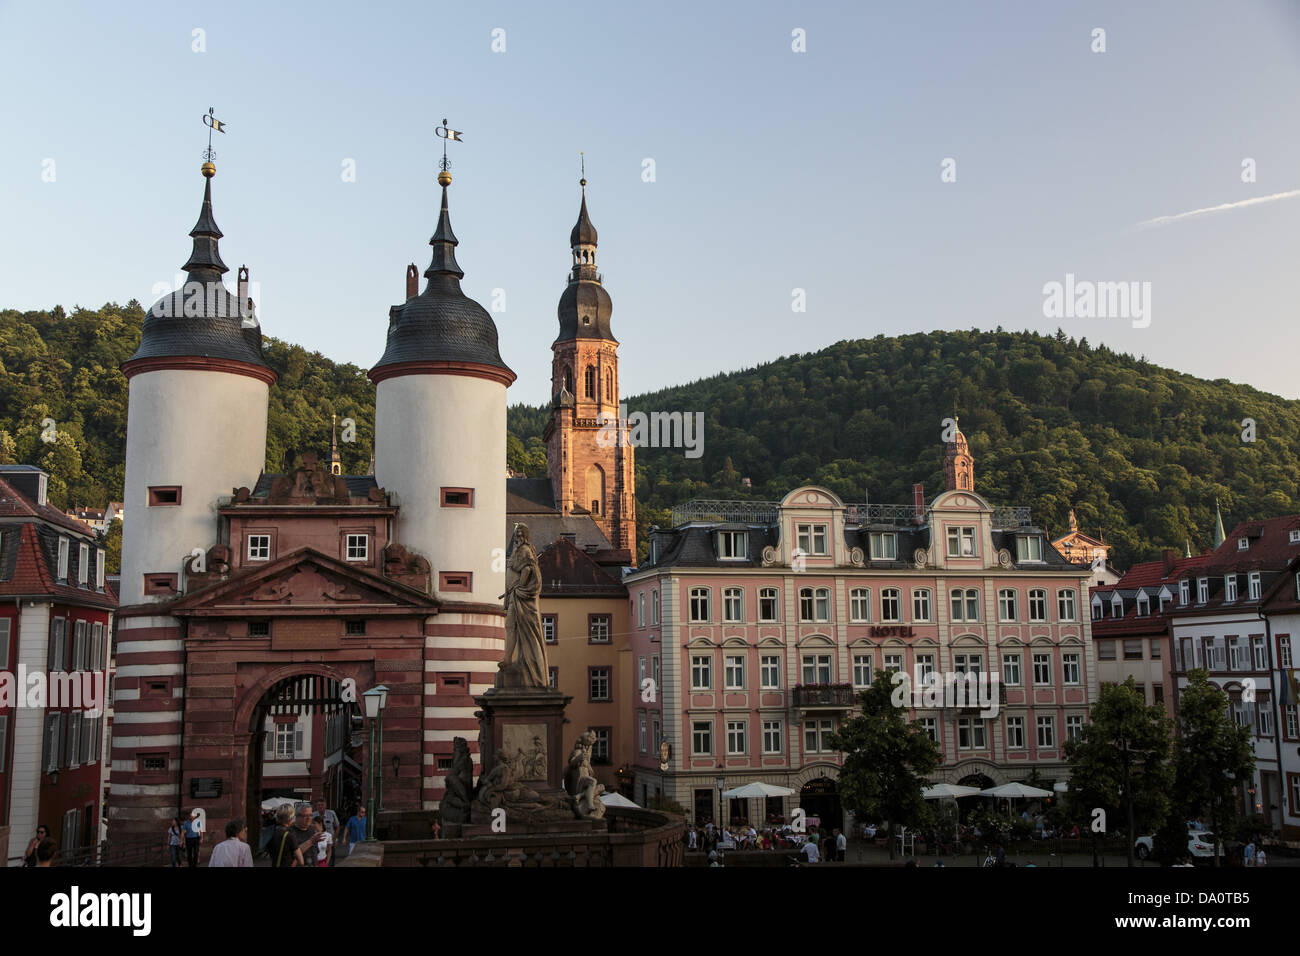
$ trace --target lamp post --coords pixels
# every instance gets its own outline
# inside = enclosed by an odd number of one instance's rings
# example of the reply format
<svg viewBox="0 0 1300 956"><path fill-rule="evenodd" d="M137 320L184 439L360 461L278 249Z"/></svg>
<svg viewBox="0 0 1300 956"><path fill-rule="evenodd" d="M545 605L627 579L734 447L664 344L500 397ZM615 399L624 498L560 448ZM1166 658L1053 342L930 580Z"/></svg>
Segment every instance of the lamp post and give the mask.
<svg viewBox="0 0 1300 956"><path fill-rule="evenodd" d="M364 710L370 727L370 735L367 756L367 800L368 808L366 841L374 840L374 823L376 807L375 796L375 773L377 766L375 756L376 724L380 711L381 694L375 688L363 693Z"/></svg>
<svg viewBox="0 0 1300 956"><path fill-rule="evenodd" d="M717 825L720 839L723 826L723 792L725 788L725 776L719 773L715 779L718 792L718 814Z"/></svg>
<svg viewBox="0 0 1300 956"><path fill-rule="evenodd" d="M375 760L376 774L376 794L377 812L383 812L383 774L382 770L383 756L383 718L386 708L389 689L383 684L375 686L372 690L379 695L378 726Z"/></svg>

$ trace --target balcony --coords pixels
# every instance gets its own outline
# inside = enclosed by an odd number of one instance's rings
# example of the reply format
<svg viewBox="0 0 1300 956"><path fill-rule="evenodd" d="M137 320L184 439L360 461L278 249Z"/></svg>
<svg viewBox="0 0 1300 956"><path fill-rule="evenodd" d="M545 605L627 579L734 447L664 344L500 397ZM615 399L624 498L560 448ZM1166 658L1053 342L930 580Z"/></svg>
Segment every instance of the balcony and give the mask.
<svg viewBox="0 0 1300 956"><path fill-rule="evenodd" d="M799 685L792 689L792 707L799 709L831 709L844 710L851 709L855 704L854 687L850 684L821 684Z"/></svg>

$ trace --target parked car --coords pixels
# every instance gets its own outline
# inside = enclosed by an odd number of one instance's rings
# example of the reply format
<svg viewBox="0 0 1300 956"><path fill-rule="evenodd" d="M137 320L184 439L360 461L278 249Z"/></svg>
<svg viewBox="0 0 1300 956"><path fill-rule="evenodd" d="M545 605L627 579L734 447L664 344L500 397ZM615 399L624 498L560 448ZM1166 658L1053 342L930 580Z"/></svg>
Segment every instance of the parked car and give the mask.
<svg viewBox="0 0 1300 956"><path fill-rule="evenodd" d="M1214 834L1208 831L1197 830L1188 832L1188 842L1187 846L1188 854L1194 859L1211 859L1214 854L1215 839ZM1147 859L1153 851L1153 836L1139 836L1135 841L1134 848L1135 856L1141 860ZM1224 858L1224 850L1221 845L1217 851L1220 858Z"/></svg>

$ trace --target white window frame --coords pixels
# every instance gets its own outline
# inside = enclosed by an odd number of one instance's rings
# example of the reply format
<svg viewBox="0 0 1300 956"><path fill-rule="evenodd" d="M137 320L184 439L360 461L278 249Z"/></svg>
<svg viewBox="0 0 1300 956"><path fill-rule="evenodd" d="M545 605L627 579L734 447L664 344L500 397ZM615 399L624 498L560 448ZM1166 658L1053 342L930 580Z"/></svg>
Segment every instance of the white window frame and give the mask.
<svg viewBox="0 0 1300 956"><path fill-rule="evenodd" d="M1002 661L1003 667L1003 683L1008 686L1021 686L1022 675L1021 670L1021 652L1010 652L1003 655Z"/></svg>
<svg viewBox="0 0 1300 956"><path fill-rule="evenodd" d="M1248 573L1248 599L1252 601L1260 600L1262 591L1262 580L1261 573L1257 571L1253 571Z"/></svg>
<svg viewBox="0 0 1300 956"><path fill-rule="evenodd" d="M873 675L874 654L869 652L855 651L852 656L853 684L855 688L870 687Z"/></svg>
<svg viewBox="0 0 1300 956"><path fill-rule="evenodd" d="M97 548L96 575L96 584L97 590L104 590L106 579L105 554L105 550L101 548Z"/></svg>
<svg viewBox="0 0 1300 956"><path fill-rule="evenodd" d="M733 530L717 531L718 539L717 545L719 560L728 561L742 561L747 560L747 532Z"/></svg>
<svg viewBox="0 0 1300 956"><path fill-rule="evenodd" d="M646 599L645 592L641 591L638 595L638 628L644 628L646 624Z"/></svg>
<svg viewBox="0 0 1300 956"><path fill-rule="evenodd" d="M1065 719L1066 723L1066 739L1071 740L1078 739L1082 735L1084 720L1082 715L1067 715Z"/></svg>
<svg viewBox="0 0 1300 956"><path fill-rule="evenodd" d="M247 561L265 561L270 559L271 541L271 534L248 534L247 539Z"/></svg>
<svg viewBox="0 0 1300 956"><path fill-rule="evenodd" d="M1034 686L1047 686L1052 684L1051 666L1052 662L1050 652L1033 652L1032 657L1033 680Z"/></svg>
<svg viewBox="0 0 1300 956"><path fill-rule="evenodd" d="M1180 606L1185 606L1190 603L1191 595L1191 582L1189 578L1180 579Z"/></svg>
<svg viewBox="0 0 1300 956"><path fill-rule="evenodd" d="M1056 749L1055 723L1054 715L1038 715L1036 719L1036 740L1038 749Z"/></svg>
<svg viewBox="0 0 1300 956"><path fill-rule="evenodd" d="M932 621L931 591L927 588L917 588L912 590L913 610L913 622L918 623Z"/></svg>
<svg viewBox="0 0 1300 956"><path fill-rule="evenodd" d="M692 756L711 756L713 752L713 737L714 721L706 719L707 720L692 720ZM703 737L705 746L701 747L701 737Z"/></svg>
<svg viewBox="0 0 1300 956"><path fill-rule="evenodd" d="M691 688L695 691L712 691L712 653L707 654L691 654Z"/></svg>
<svg viewBox="0 0 1300 956"><path fill-rule="evenodd" d="M897 560L897 535L893 532L872 532L869 537L869 541L872 560Z"/></svg>
<svg viewBox="0 0 1300 956"><path fill-rule="evenodd" d="M1063 683L1067 685L1077 685L1082 683L1082 656L1080 652L1072 651L1062 653Z"/></svg>
<svg viewBox="0 0 1300 956"><path fill-rule="evenodd" d="M651 622L652 626L656 626L660 623L659 618L659 594L657 589L651 589Z"/></svg>
<svg viewBox="0 0 1300 956"><path fill-rule="evenodd" d="M727 756L744 756L748 754L747 737L747 720L728 720L726 729L727 737Z"/></svg>
<svg viewBox="0 0 1300 956"><path fill-rule="evenodd" d="M369 557L369 534L362 533L358 534L348 533L345 540L345 557L347 561L365 562Z"/></svg>
<svg viewBox="0 0 1300 956"><path fill-rule="evenodd" d="M85 543L80 543L78 555L79 559L78 570L78 584L85 587L89 581L89 545Z"/></svg>
<svg viewBox="0 0 1300 956"><path fill-rule="evenodd" d="M1026 563L1030 562L1039 563L1043 562L1043 555L1042 540L1039 536L1027 535L1017 535L1017 563Z"/></svg>
<svg viewBox="0 0 1300 956"><path fill-rule="evenodd" d="M780 690L780 683L781 659L779 655L761 655L760 660L760 690Z"/></svg>
<svg viewBox="0 0 1300 956"><path fill-rule="evenodd" d="M999 621L1004 622L1015 622L1018 618L1018 593L1016 589L1004 589L998 591Z"/></svg>
<svg viewBox="0 0 1300 956"><path fill-rule="evenodd" d="M1028 591L1028 621L1032 623L1045 623L1048 619L1047 603L1048 599L1047 589L1037 588ZM1035 608L1036 601L1040 607L1040 612L1036 615Z"/></svg>
<svg viewBox="0 0 1300 956"><path fill-rule="evenodd" d="M1078 608L1077 596L1075 590L1070 587L1057 591L1058 603L1058 621L1063 622L1077 622L1078 618L1077 612Z"/></svg>
<svg viewBox="0 0 1300 956"><path fill-rule="evenodd" d="M1204 604L1208 603L1209 597L1209 577L1203 577L1198 579L1198 604Z"/></svg>
<svg viewBox="0 0 1300 956"><path fill-rule="evenodd" d="M827 524L809 523L799 523L796 527L798 546L806 556L826 556L830 553L827 546L828 536L828 528Z"/></svg>
<svg viewBox="0 0 1300 956"><path fill-rule="evenodd" d="M694 623L708 623L711 619L711 589L707 587L692 587L689 591L689 620Z"/></svg>
<svg viewBox="0 0 1300 956"><path fill-rule="evenodd" d="M728 587L723 589L723 623L743 623L745 619L744 610L744 589L739 587Z"/></svg>
<svg viewBox="0 0 1300 956"><path fill-rule="evenodd" d="M763 622L778 622L780 612L779 589L774 587L759 588L758 621ZM771 610L771 616L765 616L765 602L770 602Z"/></svg>
<svg viewBox="0 0 1300 956"><path fill-rule="evenodd" d="M724 653L724 690L745 690L745 666L746 654Z"/></svg>
<svg viewBox="0 0 1300 956"><path fill-rule="evenodd" d="M1225 602L1232 602L1237 600L1238 596L1237 574L1227 574L1225 577Z"/></svg>
<svg viewBox="0 0 1300 956"><path fill-rule="evenodd" d="M832 653L813 652L802 655L801 660L801 675L803 685L822 685L834 683L834 660ZM826 680L815 679L820 677L825 666ZM813 679L809 681L810 661Z"/></svg>
<svg viewBox="0 0 1300 956"><path fill-rule="evenodd" d="M1246 551L1249 547L1249 539L1243 536L1238 538L1238 551Z"/></svg>
<svg viewBox="0 0 1300 956"><path fill-rule="evenodd" d="M58 540L58 579L66 581L68 577L69 567L69 552L70 548L69 541L66 537L60 536Z"/></svg>
<svg viewBox="0 0 1300 956"><path fill-rule="evenodd" d="M881 621L895 623L902 622L901 588L882 588L881 593ZM893 615L889 613L887 602L893 600Z"/></svg>
<svg viewBox="0 0 1300 956"><path fill-rule="evenodd" d="M850 622L870 622L870 588L852 588L850 592Z"/></svg>
<svg viewBox="0 0 1300 956"><path fill-rule="evenodd" d="M782 728L782 720L764 720L762 724L763 742L763 753L769 755L783 753Z"/></svg>
<svg viewBox="0 0 1300 956"><path fill-rule="evenodd" d="M1024 727L1024 716L1010 716L1006 717L1007 749L1014 750L1025 750Z"/></svg>
<svg viewBox="0 0 1300 956"><path fill-rule="evenodd" d="M976 528L972 526L948 526L947 531L947 558L959 558L978 557L975 539Z"/></svg>

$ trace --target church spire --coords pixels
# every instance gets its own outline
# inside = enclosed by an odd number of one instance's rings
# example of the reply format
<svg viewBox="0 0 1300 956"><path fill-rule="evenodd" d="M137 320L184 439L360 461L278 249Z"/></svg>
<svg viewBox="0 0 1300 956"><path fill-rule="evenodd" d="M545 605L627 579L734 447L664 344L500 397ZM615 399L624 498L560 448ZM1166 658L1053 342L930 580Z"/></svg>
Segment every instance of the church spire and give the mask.
<svg viewBox="0 0 1300 956"><path fill-rule="evenodd" d="M459 244L450 224L447 194L452 178L449 172L444 170L438 174L438 181L442 188L441 209L436 229L429 243L433 248L432 260L424 275L432 283L435 278L440 278L445 283L451 283L459 291L459 281L464 275L455 258L455 247Z"/></svg>
<svg viewBox="0 0 1300 956"><path fill-rule="evenodd" d="M1215 523L1214 530L1213 547L1217 549L1226 539L1219 502L1216 497Z"/></svg>
<svg viewBox="0 0 1300 956"><path fill-rule="evenodd" d="M337 416L332 414L331 445L329 464L330 474L337 475L341 475L341 460L338 453L337 434L336 423L337 425Z"/></svg>
<svg viewBox="0 0 1300 956"><path fill-rule="evenodd" d="M205 162L202 169L205 180L205 192L198 220L189 234L193 241L191 256L182 267L187 272L189 281L210 282L219 282L222 275L229 271L219 255L218 241L223 235L216 223L213 215L211 191L211 183L216 167L210 162Z"/></svg>

